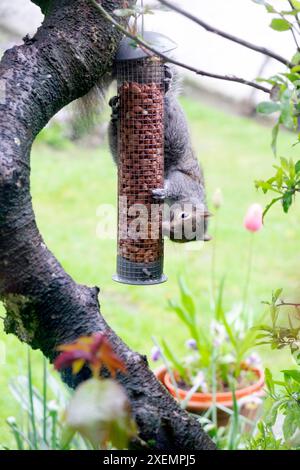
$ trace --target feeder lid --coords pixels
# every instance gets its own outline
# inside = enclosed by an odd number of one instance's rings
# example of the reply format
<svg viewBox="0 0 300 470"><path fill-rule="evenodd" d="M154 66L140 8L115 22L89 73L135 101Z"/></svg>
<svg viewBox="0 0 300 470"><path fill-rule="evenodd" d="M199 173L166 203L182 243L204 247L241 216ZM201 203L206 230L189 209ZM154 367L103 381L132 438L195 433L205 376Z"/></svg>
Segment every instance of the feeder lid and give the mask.
<svg viewBox="0 0 300 470"><path fill-rule="evenodd" d="M130 38L124 37L121 42L116 56L116 61L124 61L141 59L150 56L143 49ZM149 43L149 45L156 49L159 52L166 54L177 48L177 44L165 35L149 31L144 33L143 38L145 42Z"/></svg>

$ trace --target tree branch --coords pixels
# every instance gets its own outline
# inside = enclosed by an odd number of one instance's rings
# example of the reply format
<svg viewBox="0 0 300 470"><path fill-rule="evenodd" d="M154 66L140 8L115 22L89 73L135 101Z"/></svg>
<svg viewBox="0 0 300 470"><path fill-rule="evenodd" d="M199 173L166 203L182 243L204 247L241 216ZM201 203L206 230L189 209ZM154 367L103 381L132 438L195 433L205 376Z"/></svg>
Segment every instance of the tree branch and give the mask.
<svg viewBox="0 0 300 470"><path fill-rule="evenodd" d="M121 25L95 0L90 0L93 5L98 9L103 16L115 26L117 30L121 32L126 36L132 39L138 45L142 46L143 50L147 50L151 52L164 60L177 66L193 72L198 75L231 82L235 82L249 86L269 94L270 93L270 89L251 81L238 77L231 75L222 75L208 72L201 70L189 65L185 64L166 55L160 52L149 44L139 37L134 35Z"/></svg>
<svg viewBox="0 0 300 470"><path fill-rule="evenodd" d="M295 65L283 57L268 49L267 48L258 46L247 41L225 32L214 27L205 22L199 18L190 13L173 3L167 0L158 0L162 5L166 6L194 22L202 27L207 31L217 35L231 41L236 43L242 46L255 51L270 57L280 62L290 68L291 68Z"/></svg>
<svg viewBox="0 0 300 470"><path fill-rule="evenodd" d="M294 306L292 307L298 308L300 307L300 303L294 303L281 301L275 305L277 306L275 307L290 306Z"/></svg>
<svg viewBox="0 0 300 470"><path fill-rule="evenodd" d="M32 40L26 40L25 44L6 51L0 65L0 80L6 92L0 103L0 295L6 310L5 331L16 335L35 349L40 349L51 361L55 358L57 345L75 341L78 337L98 331L105 331L116 352L125 362L128 372L126 376L119 374L117 379L126 389L140 432L140 438L147 443L151 440L154 450L190 451L216 448L211 440L203 431L196 418L186 413L160 384L148 367L146 358L129 349L107 324L100 312L98 300L99 289L77 284L65 271L46 246L36 224L30 193L30 151L34 138L54 114L70 102L86 94L94 84L108 82L105 78L111 70L113 60L122 35L100 15L95 15L95 9L85 0L52 0L51 7L42 26ZM68 370L63 375L65 381L73 387L90 375L87 369L78 376L74 378ZM123 6L123 0L101 0L109 13Z"/></svg>

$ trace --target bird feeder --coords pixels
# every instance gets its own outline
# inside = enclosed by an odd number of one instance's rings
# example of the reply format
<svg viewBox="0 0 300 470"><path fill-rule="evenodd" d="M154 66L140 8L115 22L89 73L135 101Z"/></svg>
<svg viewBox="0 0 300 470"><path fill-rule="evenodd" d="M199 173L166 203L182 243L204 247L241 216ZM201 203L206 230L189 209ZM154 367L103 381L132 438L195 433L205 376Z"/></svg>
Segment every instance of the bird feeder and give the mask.
<svg viewBox="0 0 300 470"><path fill-rule="evenodd" d="M164 246L162 231L162 211L161 204L152 197L152 190L164 187L164 112L165 72L163 60L148 51L136 46L131 39L125 38L121 43L117 56L116 67L119 106L118 133L118 237L117 274L112 278L121 283L142 285L163 283L167 279L163 272ZM174 48L174 43L164 36L159 34L144 32L144 40L157 50L166 53Z"/></svg>

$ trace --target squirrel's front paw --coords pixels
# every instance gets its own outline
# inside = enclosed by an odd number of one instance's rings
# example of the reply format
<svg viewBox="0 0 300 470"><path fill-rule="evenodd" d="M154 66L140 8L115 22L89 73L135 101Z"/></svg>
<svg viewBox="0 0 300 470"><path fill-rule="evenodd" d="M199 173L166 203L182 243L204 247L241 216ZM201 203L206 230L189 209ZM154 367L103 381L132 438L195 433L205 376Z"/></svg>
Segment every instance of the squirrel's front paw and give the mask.
<svg viewBox="0 0 300 470"><path fill-rule="evenodd" d="M166 199L167 195L167 192L165 188L156 188L158 189L154 189L150 192L152 193L152 197L157 200L162 200Z"/></svg>
<svg viewBox="0 0 300 470"><path fill-rule="evenodd" d="M113 96L109 101L109 105L111 108L112 109L111 120L115 121L119 119L119 96Z"/></svg>

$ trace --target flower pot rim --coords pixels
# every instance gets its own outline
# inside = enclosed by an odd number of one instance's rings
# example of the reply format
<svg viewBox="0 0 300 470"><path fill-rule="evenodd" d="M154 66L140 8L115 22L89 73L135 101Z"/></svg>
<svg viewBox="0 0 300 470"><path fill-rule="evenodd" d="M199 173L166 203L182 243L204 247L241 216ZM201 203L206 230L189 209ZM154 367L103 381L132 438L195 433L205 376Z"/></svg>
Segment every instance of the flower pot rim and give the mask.
<svg viewBox="0 0 300 470"><path fill-rule="evenodd" d="M262 391L264 384L264 374L263 369L256 367L246 367L256 373L258 379L255 383L243 388L236 390L235 394L237 399L238 400L244 397L249 396ZM184 390L178 387L177 392L173 385L169 374L165 366L162 366L155 371L156 377L162 382L173 396L184 400L187 396L189 392L188 390ZM188 405L188 409L208 409L213 403L213 394L209 393L195 392L190 399ZM232 392L217 392L215 398L215 402L224 406L229 407L233 406Z"/></svg>

